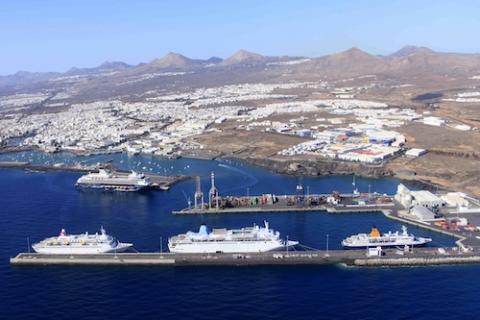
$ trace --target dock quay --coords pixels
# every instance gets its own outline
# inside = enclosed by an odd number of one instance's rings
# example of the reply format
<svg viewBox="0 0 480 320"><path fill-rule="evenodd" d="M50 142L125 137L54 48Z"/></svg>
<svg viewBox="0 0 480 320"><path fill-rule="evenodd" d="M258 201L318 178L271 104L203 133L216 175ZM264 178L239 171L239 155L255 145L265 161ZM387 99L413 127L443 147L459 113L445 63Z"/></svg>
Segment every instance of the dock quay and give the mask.
<svg viewBox="0 0 480 320"><path fill-rule="evenodd" d="M176 211L172 211L173 214L178 215L212 214L223 214L246 213L259 213L288 212L315 212L342 213L351 213L374 212L381 212L386 209L392 208L393 205L363 206L359 205L343 206L332 206L326 205L298 207L299 206L276 205L278 206L258 206L240 207L216 209L203 208L188 208Z"/></svg>
<svg viewBox="0 0 480 320"><path fill-rule="evenodd" d="M442 193L435 193L425 190L410 190L403 184L398 184L397 191L394 195L381 194L374 192L359 192L353 179L353 193L341 193L334 191L328 194L319 194L311 193L308 186L305 189L300 178L297 185L295 194L283 195L268 194L250 195L247 188L247 195L226 196L220 195L216 185L214 172L211 172L211 188L205 196L200 187L200 178L196 177L196 190L193 196L194 202L188 201L188 207L183 209L171 211L176 215L231 214L288 213L369 213L376 212L381 213L386 217L400 222L447 235L456 238L456 245L464 252L472 252L476 249L480 249L480 201L469 196L458 192Z"/></svg>
<svg viewBox="0 0 480 320"><path fill-rule="evenodd" d="M459 231L447 230L433 224L421 222L413 219L402 214L396 203L382 205L360 206L351 205L347 206L337 206L327 205L307 207L286 207L274 206L238 208L228 208L216 210L214 209L186 209L179 211L173 211L173 214L181 215L196 214L227 214L250 213L315 213L354 213L375 212L383 214L387 218L406 224L411 225L431 231L441 233L457 239L456 244L459 248L465 251L471 250L474 248L480 248L480 239L473 234L466 234Z"/></svg>
<svg viewBox="0 0 480 320"><path fill-rule="evenodd" d="M91 255L51 255L31 253L21 253L14 257L10 258L10 265L15 266L50 266L54 265L71 266L191 266L244 266L267 265L283 266L290 265L340 265L364 267L413 266L452 264L480 264L480 254L466 253L454 248L445 248L440 254L438 248L417 248L412 252L405 252L400 250L390 249L383 250L382 256L368 257L365 250L341 250L319 251L314 250L304 251L281 251L261 253L231 253L195 254L161 253L115 253Z"/></svg>
<svg viewBox="0 0 480 320"><path fill-rule="evenodd" d="M165 176L150 174L144 174L152 181L152 185L151 189L156 189L166 191L173 185L181 181L187 180L191 177L184 175L169 176Z"/></svg>
<svg viewBox="0 0 480 320"><path fill-rule="evenodd" d="M196 149L192 150L184 150L180 152L179 152L178 156L185 158L195 159L204 160L214 160L222 156L223 154L219 152L215 152L210 150Z"/></svg>
<svg viewBox="0 0 480 320"><path fill-rule="evenodd" d="M15 162L17 161L9 162L4 161L0 163L0 169L16 169L39 172L48 172L52 171L86 173L97 171L99 166L98 165L90 166L66 165L62 164L52 165L35 164L27 162ZM152 185L150 189L157 190L168 190L173 185L178 182L189 179L190 177L185 175L165 176L148 173L144 173L146 177L150 178ZM102 167L106 167L108 168L117 174L123 174L127 175L131 172L115 168L111 163L109 163L99 165Z"/></svg>
<svg viewBox="0 0 480 320"><path fill-rule="evenodd" d="M219 206L212 205L194 206L171 212L176 215L209 214L257 213L286 212L315 212L322 211L332 213L353 212L357 213L366 212L380 212L394 207L393 198L386 196L371 195L370 198L371 203L356 203L353 201L355 197L351 194L338 194L338 197L342 199L342 203L328 202L327 199L332 196L329 194L320 194L316 195L311 195L300 198L296 195L289 195L275 196L273 201L267 200L265 195L242 197L218 197Z"/></svg>
<svg viewBox="0 0 480 320"><path fill-rule="evenodd" d="M25 170L45 172L50 171L67 171L74 172L87 173L91 171L96 169L96 167L84 166L77 166L51 165L33 164L29 162L19 162L15 161L9 162L4 161L0 163L0 169L20 169Z"/></svg>
<svg viewBox="0 0 480 320"><path fill-rule="evenodd" d="M373 193L361 193L355 188L352 193L342 193L334 191L328 194L311 194L307 185L307 193L300 182L296 188L296 194L282 195L268 194L236 196L221 196L215 182L215 175L213 171L211 174L211 186L206 199L204 199L204 194L201 189L200 176L195 178L196 189L193 196L194 200L193 204L188 199L188 207L180 210L175 210L171 213L178 215L201 214L244 213L292 212L313 212L317 211L338 212L364 212L381 211L395 206L393 196L389 196L385 194Z"/></svg>
<svg viewBox="0 0 480 320"><path fill-rule="evenodd" d="M19 152L32 151L36 150L36 148L31 146L8 146L6 147L0 147L0 154L12 153Z"/></svg>

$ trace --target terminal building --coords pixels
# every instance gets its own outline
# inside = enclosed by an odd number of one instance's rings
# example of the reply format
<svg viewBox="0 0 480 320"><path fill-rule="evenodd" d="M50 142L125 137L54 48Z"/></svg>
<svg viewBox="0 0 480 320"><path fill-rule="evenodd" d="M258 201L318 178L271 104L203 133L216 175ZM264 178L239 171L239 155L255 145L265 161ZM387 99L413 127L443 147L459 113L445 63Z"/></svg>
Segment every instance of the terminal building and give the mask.
<svg viewBox="0 0 480 320"><path fill-rule="evenodd" d="M409 214L417 220L425 222L435 220L436 216L435 212L440 208L446 206L446 201L439 197L429 191L424 190L414 191L409 190L405 185L399 184L397 191L394 198L398 202L407 209Z"/></svg>
<svg viewBox="0 0 480 320"><path fill-rule="evenodd" d="M424 190L414 191L409 190L405 185L399 184L395 198L400 204L406 208L409 208L417 206L435 210L446 205L446 201L435 195L429 191Z"/></svg>
<svg viewBox="0 0 480 320"><path fill-rule="evenodd" d="M453 207L467 207L470 205L469 201L465 198L465 194L457 192L450 192L445 195L442 196L442 199L446 202L448 206Z"/></svg>
<svg viewBox="0 0 480 320"><path fill-rule="evenodd" d="M435 219L435 215L432 211L425 207L419 206L415 206L410 209L410 214L416 217L418 220L423 221L431 221Z"/></svg>
<svg viewBox="0 0 480 320"><path fill-rule="evenodd" d="M412 196L412 205L417 206L433 209L439 208L445 206L445 201L439 197L435 195L429 191L423 190L419 190L421 191L412 191L410 192Z"/></svg>

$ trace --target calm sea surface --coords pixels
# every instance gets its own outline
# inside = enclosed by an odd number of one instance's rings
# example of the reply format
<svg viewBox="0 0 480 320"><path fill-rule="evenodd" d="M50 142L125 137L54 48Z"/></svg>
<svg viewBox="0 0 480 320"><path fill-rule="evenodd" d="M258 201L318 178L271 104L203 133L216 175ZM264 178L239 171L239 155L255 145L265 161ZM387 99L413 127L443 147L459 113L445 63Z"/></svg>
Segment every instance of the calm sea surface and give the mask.
<svg viewBox="0 0 480 320"><path fill-rule="evenodd" d="M72 233L95 232L103 225L109 233L126 242L133 242L138 251L159 251L161 247L166 248L167 237L189 230L196 230L201 223L229 228L260 224L265 219L283 235L315 248L325 248L328 233L330 248L340 248L340 241L350 234L368 231L374 223L384 231L400 229L400 224L375 213L354 214L300 213L211 215L203 216L173 216L170 211L185 207L194 190L194 181L183 181L167 192L125 193L81 192L72 187L80 174L63 172L29 173L18 170L0 170L0 319L52 319L62 317L73 319L279 319L458 319L468 317L474 319L480 316L480 288L477 281L480 268L476 266L362 269L330 266L268 267L186 267L176 268L46 267L10 267L8 257L27 250L27 237L31 243L56 234L63 228ZM120 167L160 173L201 175L204 192L208 191L210 171L215 171L220 194L249 194L273 193L279 195L293 193L298 179L272 173L240 163L192 160L160 160L150 157L128 157L122 154L90 158L79 158L69 155L45 155L33 153L21 153L14 155L0 155L0 160L26 160L39 163L92 163L111 160ZM312 193L337 191L348 192L352 190L352 177L326 177L303 180ZM390 194L394 193L398 182L391 179L358 179L357 185L361 191L371 190ZM434 246L453 245L452 238L409 226L411 233L434 238Z"/></svg>

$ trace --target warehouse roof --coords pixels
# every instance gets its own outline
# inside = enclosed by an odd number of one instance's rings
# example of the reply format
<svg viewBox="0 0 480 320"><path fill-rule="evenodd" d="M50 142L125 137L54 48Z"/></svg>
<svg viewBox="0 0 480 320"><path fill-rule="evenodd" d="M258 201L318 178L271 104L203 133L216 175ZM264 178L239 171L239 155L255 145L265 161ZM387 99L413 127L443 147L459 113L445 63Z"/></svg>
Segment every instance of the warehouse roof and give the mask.
<svg viewBox="0 0 480 320"><path fill-rule="evenodd" d="M423 221L429 220L433 220L435 217L434 213L428 209L424 207L420 206L416 206L411 209L411 214L415 215L415 216Z"/></svg>
<svg viewBox="0 0 480 320"><path fill-rule="evenodd" d="M416 148L412 148L406 151L406 153L407 156L413 156L417 157L427 152L426 151L425 149Z"/></svg>
<svg viewBox="0 0 480 320"><path fill-rule="evenodd" d="M434 202L443 203L444 201L440 198L435 195L429 191L423 190L419 190L421 191L411 191L411 194L417 202L422 203L430 203Z"/></svg>

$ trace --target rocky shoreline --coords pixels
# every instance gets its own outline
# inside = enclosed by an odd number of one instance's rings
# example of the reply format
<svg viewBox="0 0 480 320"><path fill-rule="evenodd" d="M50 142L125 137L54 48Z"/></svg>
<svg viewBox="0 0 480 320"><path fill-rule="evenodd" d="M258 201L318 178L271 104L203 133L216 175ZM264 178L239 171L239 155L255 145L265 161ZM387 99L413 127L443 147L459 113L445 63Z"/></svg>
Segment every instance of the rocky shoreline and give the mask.
<svg viewBox="0 0 480 320"><path fill-rule="evenodd" d="M310 177L336 175L352 175L369 178L393 178L397 179L411 187L428 190L441 190L450 191L451 187L437 184L421 179L412 174L406 174L394 172L385 165L367 165L359 163L316 159L307 160L291 159L285 159L247 156L245 157L233 155L224 155L212 152L207 154L206 152L198 154L184 154L183 156L188 158L208 160L222 159L241 161L267 170L271 172L293 176L305 176ZM43 152L37 149L22 149L14 148L8 149L4 148L1 153L13 153L21 151L34 151ZM80 156L86 154L76 154Z"/></svg>
<svg viewBox="0 0 480 320"><path fill-rule="evenodd" d="M397 174L385 166L367 166L362 164L337 161L309 160L286 160L262 158L256 158L250 157L244 158L228 157L228 159L235 160L240 160L252 165L257 166L276 173L294 176L307 176L309 177L335 175L353 175L361 177L378 179L381 178L392 178L397 179L410 187L432 191L437 190L451 191L449 187L437 184L417 178L413 175L408 176Z"/></svg>

